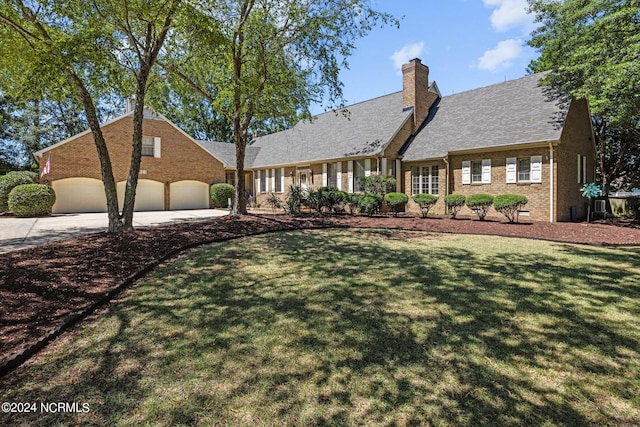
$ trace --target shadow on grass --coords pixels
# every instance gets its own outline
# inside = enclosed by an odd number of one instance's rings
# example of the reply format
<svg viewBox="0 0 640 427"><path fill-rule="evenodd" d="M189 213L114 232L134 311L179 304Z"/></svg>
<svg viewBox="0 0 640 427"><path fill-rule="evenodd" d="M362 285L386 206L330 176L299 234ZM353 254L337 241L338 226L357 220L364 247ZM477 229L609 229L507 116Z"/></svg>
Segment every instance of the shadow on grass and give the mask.
<svg viewBox="0 0 640 427"><path fill-rule="evenodd" d="M73 420L87 424L235 424L276 423L314 425L372 424L541 425L632 424L640 420L633 398L640 387L638 362L640 274L638 267L640 250L631 248L602 249L542 244L535 246L553 248L543 253L512 247L514 240L474 237L446 242L449 237L399 231L370 230L280 233L211 247L163 267L86 330L69 352L53 353L42 367L28 371L13 392L3 393L5 400L57 399L93 402L90 414L21 415L21 420L51 423Z"/></svg>

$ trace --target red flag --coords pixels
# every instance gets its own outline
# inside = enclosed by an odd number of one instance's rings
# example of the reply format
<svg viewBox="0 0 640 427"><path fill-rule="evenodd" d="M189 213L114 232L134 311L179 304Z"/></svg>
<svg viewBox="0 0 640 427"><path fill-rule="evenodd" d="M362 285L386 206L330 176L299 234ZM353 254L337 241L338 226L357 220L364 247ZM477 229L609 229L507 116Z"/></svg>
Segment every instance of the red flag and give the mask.
<svg viewBox="0 0 640 427"><path fill-rule="evenodd" d="M40 177L42 177L45 175L50 173L51 171L51 155L49 154L48 158L44 167L41 173Z"/></svg>

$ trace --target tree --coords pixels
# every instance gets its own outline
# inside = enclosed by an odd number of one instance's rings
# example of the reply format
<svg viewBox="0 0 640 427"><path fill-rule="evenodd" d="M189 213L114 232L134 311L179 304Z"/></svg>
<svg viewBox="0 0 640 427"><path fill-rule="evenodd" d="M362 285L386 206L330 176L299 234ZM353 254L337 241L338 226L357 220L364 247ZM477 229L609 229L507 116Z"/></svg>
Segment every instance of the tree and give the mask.
<svg viewBox="0 0 640 427"><path fill-rule="evenodd" d="M353 40L363 36L377 23L395 22L391 16L374 11L367 0L245 0L219 2L211 0L199 2L197 6L192 6L181 25L185 36L171 46L172 58L161 64L168 72L180 78L211 103L213 110L227 118L233 130L233 141L236 147L236 193L232 215L246 214L244 163L246 147L253 135L290 126L301 118L310 118L309 106L311 102L321 100L326 94L336 108L343 105L341 84L338 77L340 68L347 66L346 59L353 50Z"/></svg>
<svg viewBox="0 0 640 427"><path fill-rule="evenodd" d="M150 73L170 28L172 19L179 5L179 1L155 1L129 0L88 2L77 0L51 2L41 1L3 0L0 4L0 51L1 63L0 80L16 94L27 95L29 99L41 99L44 93L56 99L63 99L74 96L82 107L97 149L106 196L109 222L108 231L113 232L132 229L133 209L141 156L142 122L145 96ZM116 186L109 155L97 113L95 101L103 94L114 91L123 94L131 89L135 90L135 102L131 165L126 187L123 214L119 214Z"/></svg>
<svg viewBox="0 0 640 427"><path fill-rule="evenodd" d="M597 166L605 195L614 186L640 185L640 149L637 142L640 131L640 66L640 6L636 0L599 0L595 1L571 0L560 1L540 0L529 0L530 10L536 14L536 19L541 25L532 35L529 45L541 51L541 56L530 64L529 69L533 72L552 70L545 82L558 90L577 98L587 98L590 105L598 155Z"/></svg>

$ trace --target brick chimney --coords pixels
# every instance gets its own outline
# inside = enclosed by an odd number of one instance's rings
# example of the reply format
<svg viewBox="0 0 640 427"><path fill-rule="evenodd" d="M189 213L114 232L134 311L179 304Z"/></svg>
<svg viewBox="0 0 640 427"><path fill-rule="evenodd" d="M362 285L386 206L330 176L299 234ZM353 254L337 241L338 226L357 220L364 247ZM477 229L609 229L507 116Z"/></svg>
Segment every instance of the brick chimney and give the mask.
<svg viewBox="0 0 640 427"><path fill-rule="evenodd" d="M431 106L438 98L438 94L433 92L429 91L429 69L426 65L422 64L420 59L416 58L407 63L402 66L403 80L403 108L413 107L414 111L414 129L418 129L427 117Z"/></svg>

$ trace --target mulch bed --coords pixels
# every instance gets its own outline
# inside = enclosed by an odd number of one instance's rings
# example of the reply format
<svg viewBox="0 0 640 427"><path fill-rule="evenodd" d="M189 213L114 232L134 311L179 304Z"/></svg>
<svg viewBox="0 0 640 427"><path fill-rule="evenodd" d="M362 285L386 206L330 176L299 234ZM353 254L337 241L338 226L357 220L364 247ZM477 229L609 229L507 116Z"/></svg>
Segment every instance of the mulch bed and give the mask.
<svg viewBox="0 0 640 427"><path fill-rule="evenodd" d="M250 215L237 218L223 217L210 220L141 229L129 233L114 235L99 233L2 254L0 260L0 376L28 357L37 343L41 346L88 313L161 262L186 249L204 244L274 231L336 227L384 228L468 234L497 235L596 245L640 245L640 228L622 227L604 223L552 223L534 222L513 224L492 220L481 221L465 218L454 220L447 217L432 217L425 219L413 217L369 217L357 216L313 217L309 216L296 218L280 215Z"/></svg>

